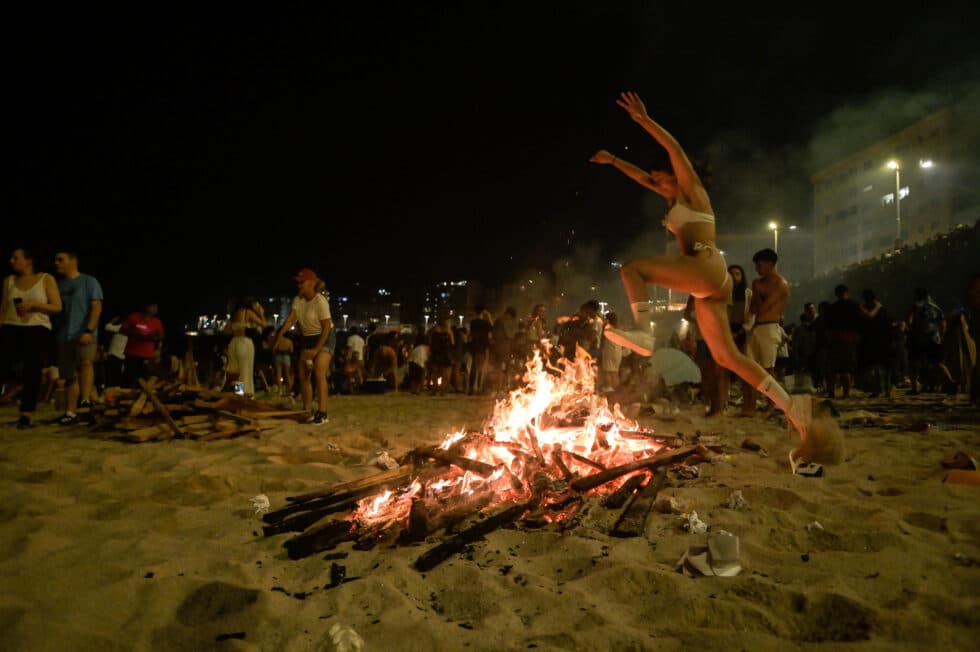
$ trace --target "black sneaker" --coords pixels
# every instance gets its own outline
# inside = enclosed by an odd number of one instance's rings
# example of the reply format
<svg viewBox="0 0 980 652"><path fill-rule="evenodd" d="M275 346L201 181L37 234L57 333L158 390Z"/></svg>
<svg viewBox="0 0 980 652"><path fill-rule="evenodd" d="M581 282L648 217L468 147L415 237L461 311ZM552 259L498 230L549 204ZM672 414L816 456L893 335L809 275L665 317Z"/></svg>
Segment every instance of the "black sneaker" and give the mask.
<svg viewBox="0 0 980 652"><path fill-rule="evenodd" d="M83 400L79 402L78 408L80 413L83 412L90 411L92 407L91 401L87 400Z"/></svg>
<svg viewBox="0 0 980 652"><path fill-rule="evenodd" d="M307 424L311 424L315 422L318 413L314 411L309 413L306 417L302 419L301 423Z"/></svg>
<svg viewBox="0 0 980 652"><path fill-rule="evenodd" d="M74 414L67 414L67 413L59 419L58 423L63 426L68 426L77 424L79 421L78 415Z"/></svg>
<svg viewBox="0 0 980 652"><path fill-rule="evenodd" d="M314 425L322 425L328 422L328 416L326 412L316 412L314 418L311 423Z"/></svg>
<svg viewBox="0 0 980 652"><path fill-rule="evenodd" d="M33 425L30 418L22 414L17 421L17 429L28 429L33 427Z"/></svg>

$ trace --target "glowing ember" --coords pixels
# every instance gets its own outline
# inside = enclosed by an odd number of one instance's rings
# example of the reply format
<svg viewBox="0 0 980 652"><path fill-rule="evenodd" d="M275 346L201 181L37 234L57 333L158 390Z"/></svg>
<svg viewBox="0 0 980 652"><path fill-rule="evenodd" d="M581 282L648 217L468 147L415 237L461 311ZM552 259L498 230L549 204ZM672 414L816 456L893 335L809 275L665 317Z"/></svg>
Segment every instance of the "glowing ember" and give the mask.
<svg viewBox="0 0 980 652"><path fill-rule="evenodd" d="M486 495L486 506L526 499L545 482L557 493L569 479L568 473L581 476L590 475L600 469L623 465L654 454L663 447L639 429L637 423L626 418L617 405L610 408L605 397L595 394L595 372L592 359L579 348L575 361L566 361L561 369L546 364L537 351L527 363L523 386L496 403L491 417L480 433L456 432L448 435L432 454L452 456L456 459L446 472L436 479L415 479L410 486L362 499L350 517L357 527L385 527L408 520L414 500L450 507ZM592 491L606 493L616 489L633 474L627 474Z"/></svg>

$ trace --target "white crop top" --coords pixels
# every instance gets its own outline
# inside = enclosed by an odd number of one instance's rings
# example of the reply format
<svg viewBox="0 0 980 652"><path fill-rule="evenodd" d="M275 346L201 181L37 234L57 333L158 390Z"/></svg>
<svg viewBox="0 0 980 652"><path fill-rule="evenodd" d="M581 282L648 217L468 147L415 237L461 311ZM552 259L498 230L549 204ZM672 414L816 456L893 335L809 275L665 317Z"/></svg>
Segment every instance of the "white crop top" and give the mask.
<svg viewBox="0 0 980 652"><path fill-rule="evenodd" d="M8 276L6 281L9 301L4 317L4 323L13 326L41 326L50 330L52 327L50 318L47 314L40 312L30 312L23 319L17 315L13 299L18 298L31 303L45 304L48 302L43 280L47 275L41 272L36 283L27 290L21 290L16 287L14 276Z"/></svg>
<svg viewBox="0 0 980 652"><path fill-rule="evenodd" d="M697 222L714 224L715 220L713 215L693 210L677 201L665 216L665 227L672 233L676 235L685 224Z"/></svg>

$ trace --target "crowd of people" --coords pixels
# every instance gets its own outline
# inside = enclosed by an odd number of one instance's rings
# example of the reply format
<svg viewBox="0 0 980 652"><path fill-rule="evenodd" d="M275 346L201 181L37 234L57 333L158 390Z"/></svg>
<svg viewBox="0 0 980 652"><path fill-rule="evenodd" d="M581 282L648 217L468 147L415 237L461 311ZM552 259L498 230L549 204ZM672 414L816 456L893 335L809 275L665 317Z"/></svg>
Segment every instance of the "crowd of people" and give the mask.
<svg viewBox="0 0 980 652"><path fill-rule="evenodd" d="M201 370L207 383L255 397L257 376L267 389L298 395L312 425L327 423L329 394L407 388L412 393L503 393L521 383L525 362L537 347L551 362L584 350L598 362L600 390L616 390L625 371L639 367L627 350L646 360L653 354L655 315L647 287L657 285L690 295L686 316L692 327L677 347L686 347L701 369L701 388L711 415L725 412L732 374L741 380L743 413L754 415L760 394L768 406L780 409L806 442L815 442L811 401L792 389L813 390L848 398L856 385L876 396L890 396L894 386L907 385L913 393L941 389L976 394L976 349L972 334L979 308L976 275L971 280L964 309L946 315L924 287L915 288L910 308L900 312L882 304L873 288L865 287L857 303L844 283L835 287L836 302L805 303L798 323L787 324L784 314L790 301L790 284L777 270L778 252L763 248L752 257L757 275L749 287L743 267L728 264L716 241L716 219L708 192L709 174L694 164L674 136L653 119L637 94L625 91L616 102L666 153L669 163L649 171L604 149L591 156L591 163L607 165L666 200L665 228L677 239L680 256L635 257L620 267L634 328L621 328L617 314L600 315L598 301L586 301L575 314L548 321L543 304L522 320L511 306L495 314L479 305L467 325L440 318L431 329L335 329L323 280L309 268L293 277L298 291L283 324L269 324L260 304L246 300L236 306L221 340L199 364L190 352L169 371L199 383ZM53 259L57 278L36 269L33 253L20 247L13 252L0 306L0 365L6 399L20 392L19 428L30 427L44 378L65 392L63 424L76 423L80 409L90 407L97 385L137 386L160 360L164 330L155 304L106 324L113 340L100 348L98 333L103 297L99 281L79 270L78 253L63 250ZM969 242L959 234L954 243ZM824 433L834 437L832 424Z"/></svg>
<svg viewBox="0 0 980 652"><path fill-rule="evenodd" d="M41 270L33 252L26 248L16 248L10 258L12 274L5 278L0 303L0 378L3 382L2 398L6 401L19 400L18 428L29 428L39 400L48 400L54 393L61 394L64 413L59 422L68 425L78 422L80 411L90 407L96 390L96 367L113 384L134 386L151 373L148 363L155 358L164 334L162 323L157 316L157 305L151 304L125 317L113 317L104 327L112 338L107 347L100 347L99 330L103 300L102 287L97 279L80 271L78 254L72 251L59 251L54 258L55 276Z"/></svg>

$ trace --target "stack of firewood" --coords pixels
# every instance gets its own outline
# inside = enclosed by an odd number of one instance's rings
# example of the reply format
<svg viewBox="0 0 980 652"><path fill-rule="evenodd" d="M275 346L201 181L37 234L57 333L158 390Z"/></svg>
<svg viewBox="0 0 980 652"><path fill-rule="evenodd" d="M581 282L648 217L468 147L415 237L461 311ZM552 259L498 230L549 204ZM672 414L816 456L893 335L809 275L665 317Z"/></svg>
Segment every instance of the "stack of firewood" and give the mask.
<svg viewBox="0 0 980 652"><path fill-rule="evenodd" d="M295 419L304 415L303 411L285 409L274 403L252 400L236 394L174 383L161 383L155 379L147 381L141 380L141 389L111 389L106 392L106 401L91 408L89 419L96 429L107 433L109 438L138 443L169 440L179 438L206 441L232 438L276 427L278 419Z"/></svg>
<svg viewBox="0 0 980 652"><path fill-rule="evenodd" d="M495 466L439 448L414 449L400 460L401 466L366 478L301 495L288 497L288 505L263 515L265 537L291 532L301 532L283 543L290 558L299 559L353 540L356 548L368 549L383 540L411 543L421 541L437 531L446 530L449 537L417 559L415 566L420 571L430 570L453 554L497 528L521 520L527 528L540 527L542 522L557 523L562 530L572 525L571 515L577 510L588 492L625 476L631 476L620 488L606 497L602 505L619 513L610 534L619 537L640 536L645 529L647 517L666 478L666 467L697 458L702 460L710 458L712 451L701 445L683 445L677 448L665 448L654 455L611 468L592 462L594 473L580 476L569 471L563 453L554 452L550 461L542 456L543 465L531 471L533 489L501 502L493 495L478 492L450 503L430 503L414 499L407 521L375 527L360 528L350 517L333 517L337 512L351 512L361 499L387 490L398 492L414 480L423 484L445 477L450 467L485 477L495 471ZM523 486L522 479L513 479L515 490ZM556 491L554 479L561 488Z"/></svg>

